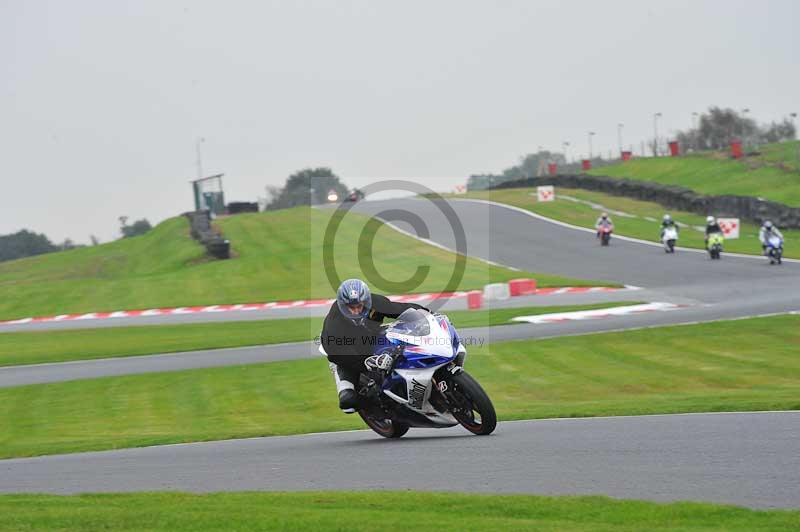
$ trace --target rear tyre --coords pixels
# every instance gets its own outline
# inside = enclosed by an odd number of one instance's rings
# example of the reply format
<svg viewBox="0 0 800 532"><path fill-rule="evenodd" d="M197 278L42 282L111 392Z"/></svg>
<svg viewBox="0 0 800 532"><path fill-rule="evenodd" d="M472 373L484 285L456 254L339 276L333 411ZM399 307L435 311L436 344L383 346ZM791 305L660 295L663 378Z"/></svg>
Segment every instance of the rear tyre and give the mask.
<svg viewBox="0 0 800 532"><path fill-rule="evenodd" d="M387 438L400 438L408 432L410 426L406 424L393 422L391 419L379 419L373 416L369 413L359 409L358 413L367 425L375 432L381 436Z"/></svg>
<svg viewBox="0 0 800 532"><path fill-rule="evenodd" d="M489 435L495 430L497 422L496 414L493 404L478 382L464 370L449 379L452 386L448 399L455 402L455 405L451 404L451 413L462 426L474 434L479 435Z"/></svg>

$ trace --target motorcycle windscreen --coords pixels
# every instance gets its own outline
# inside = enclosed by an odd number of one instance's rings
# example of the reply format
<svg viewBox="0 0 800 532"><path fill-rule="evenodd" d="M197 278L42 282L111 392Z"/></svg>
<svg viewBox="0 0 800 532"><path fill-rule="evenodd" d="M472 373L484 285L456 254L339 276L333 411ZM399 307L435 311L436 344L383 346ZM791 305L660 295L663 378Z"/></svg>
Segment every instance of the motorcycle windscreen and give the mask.
<svg viewBox="0 0 800 532"><path fill-rule="evenodd" d="M411 352L423 353L450 358L454 356L451 333L445 322L441 323L429 313L416 309L408 309L401 314L396 321L387 329L386 338L414 346Z"/></svg>

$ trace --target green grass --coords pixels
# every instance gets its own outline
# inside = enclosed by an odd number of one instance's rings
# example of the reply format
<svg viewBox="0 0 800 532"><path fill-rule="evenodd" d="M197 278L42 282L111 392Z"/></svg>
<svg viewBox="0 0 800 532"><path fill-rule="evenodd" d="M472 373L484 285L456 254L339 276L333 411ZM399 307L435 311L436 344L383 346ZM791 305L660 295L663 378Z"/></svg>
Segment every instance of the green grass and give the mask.
<svg viewBox="0 0 800 532"><path fill-rule="evenodd" d="M246 492L199 494L177 493L91 494L71 496L36 495L0 495L0 530L41 530L50 532L64 530L151 530L156 531L253 530L398 530L416 526L429 530L528 530L569 532L592 531L724 531L797 530L800 512L779 510L759 511L730 506L685 502L666 504L601 497L550 497L523 495L483 495L405 491L385 492L326 492L268 493Z"/></svg>
<svg viewBox="0 0 800 532"><path fill-rule="evenodd" d="M800 141L768 145L760 148L762 155L736 160L730 159L727 153L716 152L691 154L680 157L639 158L623 163L601 167L589 172L590 174L635 179L682 186L704 194L713 195L729 194L760 197L793 206L800 206Z"/></svg>
<svg viewBox="0 0 800 532"><path fill-rule="evenodd" d="M505 342L470 348L466 366L491 395L501 420L559 417L695 412L800 409L800 315L771 317L533 341ZM0 389L0 458L235 438L365 428L359 419L338 412L334 385L324 358L297 361L106 378Z"/></svg>
<svg viewBox="0 0 800 532"><path fill-rule="evenodd" d="M247 303L289 299L326 298L335 292L325 275L333 268L323 263L323 235L333 211L304 208L296 208L266 213L237 215L219 221L218 225L232 242L235 258L227 261L207 260L201 247L189 237L187 220L176 217L161 223L148 234L107 244L0 263L0 320L40 315L233 303ZM447 286L456 262L456 255L403 235L380 224L366 224L367 218L352 214L344 218L332 247L340 278L364 277L377 292L402 293L477 288L485 284L522 276L534 276L543 287L594 283L555 276L517 272L471 259L467 259L462 282L457 286ZM390 282L382 282L361 270L370 254L374 256L376 270ZM359 238L363 228L366 235L377 235L373 249L359 248ZM430 267L423 282L407 282L419 267Z"/></svg>
<svg viewBox="0 0 800 532"><path fill-rule="evenodd" d="M172 325L121 327L54 331L0 333L0 367L24 364L47 363L199 350L305 341L311 341L321 330L322 318L293 318L289 319ZM547 306L469 311L455 311L447 313L457 327L495 326L511 324L510 319L517 316L606 308L639 303L635 302L608 302L588 305Z"/></svg>
<svg viewBox="0 0 800 532"><path fill-rule="evenodd" d="M675 220L693 226L705 226L705 217L682 211L668 210L655 203L578 189L556 188L556 201L540 203L535 199L535 188L521 188L471 192L460 197L487 199L516 206L544 216L582 227L593 228L601 212L587 205L557 197L560 194L601 205L609 209L624 212L638 216L638 218L629 218L611 214L617 234L655 242L659 242L660 221L664 213L669 212ZM761 255L761 245L758 239L759 226L749 223L743 223L740 230L740 238L725 240L724 251L757 255ZM704 249L704 233L685 227L680 230L678 246ZM800 258L800 248L792 243L800 241L800 230L784 230L783 233L786 241L785 256L789 258ZM657 222L651 222L642 218L646 216L656 218Z"/></svg>

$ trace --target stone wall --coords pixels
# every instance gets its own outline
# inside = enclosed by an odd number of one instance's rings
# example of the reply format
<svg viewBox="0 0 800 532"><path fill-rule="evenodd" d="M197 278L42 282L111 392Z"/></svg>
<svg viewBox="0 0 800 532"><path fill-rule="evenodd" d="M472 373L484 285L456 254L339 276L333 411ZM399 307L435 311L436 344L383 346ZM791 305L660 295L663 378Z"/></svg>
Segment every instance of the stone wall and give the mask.
<svg viewBox="0 0 800 532"><path fill-rule="evenodd" d="M655 202L669 209L686 211L705 216L736 217L759 224L766 220L770 220L781 228L800 229L800 208L788 206L777 202L759 199L754 197L729 195L712 196L702 195L683 187L629 179L577 174L579 175L561 175L522 179L501 183L493 188L498 189L552 185L559 187L584 189L648 201Z"/></svg>

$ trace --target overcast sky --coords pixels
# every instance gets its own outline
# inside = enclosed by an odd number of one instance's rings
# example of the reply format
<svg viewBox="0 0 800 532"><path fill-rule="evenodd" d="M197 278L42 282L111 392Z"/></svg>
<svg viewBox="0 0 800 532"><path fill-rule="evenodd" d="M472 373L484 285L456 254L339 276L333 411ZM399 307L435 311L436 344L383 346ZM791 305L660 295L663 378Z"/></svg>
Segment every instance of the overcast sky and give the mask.
<svg viewBox="0 0 800 532"><path fill-rule="evenodd" d="M475 173L500 171L539 146L555 151L570 140L572 157L587 153L586 131L596 131L595 150L606 154L617 146L617 123L624 123L624 144L636 144L653 133L653 112L663 112L660 128L664 133L691 126L691 113L715 105L749 109L758 121L777 120L800 109L800 6L798 1L571 1L287 1L279 2L75 1L0 0L0 158L2 165L0 235L24 228L46 233L55 242L67 237L85 243L93 233L105 241L118 236L118 215L155 222L193 208L189 179L196 177L195 140L201 136L204 172L225 172L226 200L255 201L267 185L280 185L293 171L310 166L329 166L352 187L384 177L411 177L444 191Z"/></svg>

